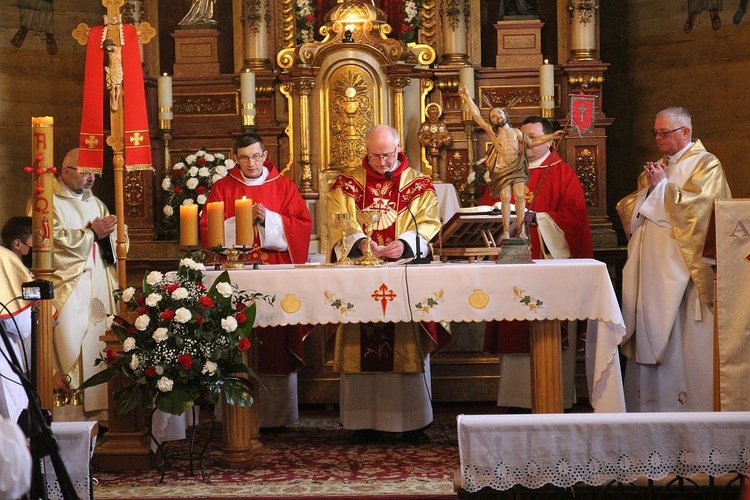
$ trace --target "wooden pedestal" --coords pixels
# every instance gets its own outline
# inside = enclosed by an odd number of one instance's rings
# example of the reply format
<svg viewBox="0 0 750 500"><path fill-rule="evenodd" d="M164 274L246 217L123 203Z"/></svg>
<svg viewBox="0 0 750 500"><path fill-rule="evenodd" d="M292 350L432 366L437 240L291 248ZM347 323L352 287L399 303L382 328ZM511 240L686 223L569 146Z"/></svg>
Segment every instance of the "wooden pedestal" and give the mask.
<svg viewBox="0 0 750 500"><path fill-rule="evenodd" d="M545 24L537 19L524 20L500 21L495 24L498 36L498 48L496 58L496 69L513 69L539 67L543 62L541 50L541 28Z"/></svg>
<svg viewBox="0 0 750 500"><path fill-rule="evenodd" d="M219 75L218 50L218 31L214 29L187 29L173 32L172 35L175 41L175 54L174 77L209 77Z"/></svg>

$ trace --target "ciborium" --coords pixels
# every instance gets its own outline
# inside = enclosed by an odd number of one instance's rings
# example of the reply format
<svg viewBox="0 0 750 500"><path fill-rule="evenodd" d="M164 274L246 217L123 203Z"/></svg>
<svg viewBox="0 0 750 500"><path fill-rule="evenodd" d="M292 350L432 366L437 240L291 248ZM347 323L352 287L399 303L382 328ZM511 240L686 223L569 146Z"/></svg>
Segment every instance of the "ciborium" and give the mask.
<svg viewBox="0 0 750 500"><path fill-rule="evenodd" d="M353 262L355 265L364 266L376 266L381 265L385 262L372 254L371 244L372 240L371 236L373 231L373 225L379 221L381 214L381 212L377 210L362 210L357 212L357 221L364 226L366 237L366 247L365 254Z"/></svg>
<svg viewBox="0 0 750 500"><path fill-rule="evenodd" d="M349 213L333 213L333 224L336 229L340 230L342 234L341 245L341 257L333 265L351 265L354 263L348 257L349 250L346 239L351 223L351 218Z"/></svg>

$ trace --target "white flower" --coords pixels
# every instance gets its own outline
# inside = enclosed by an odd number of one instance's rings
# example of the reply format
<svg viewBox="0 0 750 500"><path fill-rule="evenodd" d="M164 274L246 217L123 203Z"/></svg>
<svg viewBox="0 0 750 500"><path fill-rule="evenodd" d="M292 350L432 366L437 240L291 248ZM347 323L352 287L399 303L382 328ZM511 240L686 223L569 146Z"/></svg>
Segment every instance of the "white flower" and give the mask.
<svg viewBox="0 0 750 500"><path fill-rule="evenodd" d="M212 176L211 182L214 183L224 177L216 173Z"/></svg>
<svg viewBox="0 0 750 500"><path fill-rule="evenodd" d="M223 297L227 298L231 296L233 291L231 285L225 282L221 282L217 284L216 289Z"/></svg>
<svg viewBox="0 0 750 500"><path fill-rule="evenodd" d="M199 263L194 260L190 258L182 258L179 263L179 267L187 267L192 270L205 271L205 264Z"/></svg>
<svg viewBox="0 0 750 500"><path fill-rule="evenodd" d="M198 178L192 177L186 181L186 187L191 190L193 190L198 186L199 182Z"/></svg>
<svg viewBox="0 0 750 500"><path fill-rule="evenodd" d="M155 307L162 298L162 295L157 293L151 293L146 297L145 302L147 306L151 307Z"/></svg>
<svg viewBox="0 0 750 500"><path fill-rule="evenodd" d="M107 315L106 320L106 328L107 330L111 330L114 322L114 315Z"/></svg>
<svg viewBox="0 0 750 500"><path fill-rule="evenodd" d="M170 205L165 205L163 209L163 213L168 217L170 217L174 214L174 210L172 206Z"/></svg>
<svg viewBox="0 0 750 500"><path fill-rule="evenodd" d="M174 384L173 380L170 379L162 376L157 382L157 388L162 392L168 392L172 391Z"/></svg>
<svg viewBox="0 0 750 500"><path fill-rule="evenodd" d="M187 198L183 200L182 205L188 206L186 205L191 205L195 204L194 200L191 198Z"/></svg>
<svg viewBox="0 0 750 500"><path fill-rule="evenodd" d="M124 352L128 352L134 349L136 345L136 341L135 338L131 337L127 337L123 342L123 350Z"/></svg>
<svg viewBox="0 0 750 500"><path fill-rule="evenodd" d="M228 318L221 319L221 325L224 330L229 333L233 332L237 329L238 325L237 320L232 316L226 317Z"/></svg>
<svg viewBox="0 0 750 500"><path fill-rule="evenodd" d="M235 162L233 159L227 159L224 164L226 168L226 169L230 169L234 167L236 163Z"/></svg>
<svg viewBox="0 0 750 500"><path fill-rule="evenodd" d="M133 354L129 365L130 369L135 371L140 365L140 360L136 354Z"/></svg>
<svg viewBox="0 0 750 500"><path fill-rule="evenodd" d="M128 302L133 298L135 291L136 290L132 287L127 287L123 292L121 297L123 301Z"/></svg>
<svg viewBox="0 0 750 500"><path fill-rule="evenodd" d="M153 286L161 282L163 278L163 276L161 272L157 271L152 271L147 275L146 280L147 284Z"/></svg>
<svg viewBox="0 0 750 500"><path fill-rule="evenodd" d="M218 365L214 362L210 361L206 361L206 362L202 369L202 374L208 374L213 375L217 369Z"/></svg>
<svg viewBox="0 0 750 500"><path fill-rule="evenodd" d="M215 161L215 156L209 153L206 153L204 157L204 158L207 162L211 162Z"/></svg>
<svg viewBox="0 0 750 500"><path fill-rule="evenodd" d="M225 159L225 155L224 155L221 153L217 153L214 155L216 159L222 160Z"/></svg>
<svg viewBox="0 0 750 500"><path fill-rule="evenodd" d="M137 317L134 323L135 328L140 331L145 331L150 323L150 319L148 315L144 314L141 315Z"/></svg>
<svg viewBox="0 0 750 500"><path fill-rule="evenodd" d="M174 319L179 323L186 323L192 319L192 313L187 308L181 307L176 310Z"/></svg>
<svg viewBox="0 0 750 500"><path fill-rule="evenodd" d="M195 154L199 157L202 157L206 155L206 151L201 149Z"/></svg>
<svg viewBox="0 0 750 500"><path fill-rule="evenodd" d="M186 165L182 162L177 162L172 168L172 170L182 170L185 166Z"/></svg>
<svg viewBox="0 0 750 500"><path fill-rule="evenodd" d="M158 343L167 340L168 336L168 329L164 327L160 327L156 329L152 335L152 338Z"/></svg>
<svg viewBox="0 0 750 500"><path fill-rule="evenodd" d="M162 182L161 185L163 190L168 191L170 190L171 186L171 180L169 177L165 177Z"/></svg>
<svg viewBox="0 0 750 500"><path fill-rule="evenodd" d="M192 177L195 177L198 173L199 169L197 168L199 167L193 166L188 169L188 175Z"/></svg>
<svg viewBox="0 0 750 500"><path fill-rule="evenodd" d="M202 194L199 194L197 197L196 201L199 205L203 205L206 203L207 199L206 195Z"/></svg>
<svg viewBox="0 0 750 500"><path fill-rule="evenodd" d="M185 162L188 164L192 164L196 161L197 157L196 155L189 155L185 158Z"/></svg>
<svg viewBox="0 0 750 500"><path fill-rule="evenodd" d="M227 172L227 168L224 166L222 165L218 165L214 170L215 173L222 176L226 176Z"/></svg>
<svg viewBox="0 0 750 500"><path fill-rule="evenodd" d="M189 293L187 289L183 287L179 287L173 291L171 295L172 299L176 300L180 300L185 299L189 296Z"/></svg>
<svg viewBox="0 0 750 500"><path fill-rule="evenodd" d="M209 168L204 166L199 169L198 175L201 177L208 177L211 175L210 172Z"/></svg>

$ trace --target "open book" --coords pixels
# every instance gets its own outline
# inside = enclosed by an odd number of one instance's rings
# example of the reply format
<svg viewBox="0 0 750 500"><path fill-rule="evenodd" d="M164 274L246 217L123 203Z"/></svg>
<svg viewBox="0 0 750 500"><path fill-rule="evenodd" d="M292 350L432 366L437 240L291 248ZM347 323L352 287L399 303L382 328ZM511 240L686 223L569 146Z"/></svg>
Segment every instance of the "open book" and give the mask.
<svg viewBox="0 0 750 500"><path fill-rule="evenodd" d="M502 209L502 202L499 201L492 205L480 205L472 207L465 207L457 209L456 213L469 214L500 214ZM515 205L511 205L511 213L514 214L515 212Z"/></svg>

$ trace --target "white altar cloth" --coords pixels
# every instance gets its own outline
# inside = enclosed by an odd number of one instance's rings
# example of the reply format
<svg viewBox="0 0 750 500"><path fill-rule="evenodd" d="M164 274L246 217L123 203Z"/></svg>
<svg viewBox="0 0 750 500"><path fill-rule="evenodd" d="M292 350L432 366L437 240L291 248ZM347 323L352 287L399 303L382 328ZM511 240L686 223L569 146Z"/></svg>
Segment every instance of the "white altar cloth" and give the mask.
<svg viewBox="0 0 750 500"><path fill-rule="evenodd" d="M560 487L569 487L580 482L597 487L612 480L627 483L642 477L657 480L673 474L689 478L703 472L715 477L734 472L747 474L750 457L750 412L687 412L681 413L486 415L458 415L458 435L462 489L473 493L485 487L504 491L518 485L534 489L550 484Z"/></svg>
<svg viewBox="0 0 750 500"><path fill-rule="evenodd" d="M75 489L80 499L91 499L91 478L90 461L93 455L99 425L94 421L78 421L76 422L53 422L51 428L60 450L60 455ZM48 499L64 499L50 457L45 457L45 473L47 485Z"/></svg>
<svg viewBox="0 0 750 500"><path fill-rule="evenodd" d="M587 371L591 404L597 412L625 412L617 348L626 330L605 263L591 259L538 260L531 264L495 264L491 262L457 263L434 262L429 264L373 267L317 265L261 266L257 269L230 270L231 281L241 289L276 295L275 304L257 301L256 326L374 322L441 321L472 322L507 319L526 320L590 320L587 335ZM208 286L220 271L207 271L205 281Z"/></svg>

